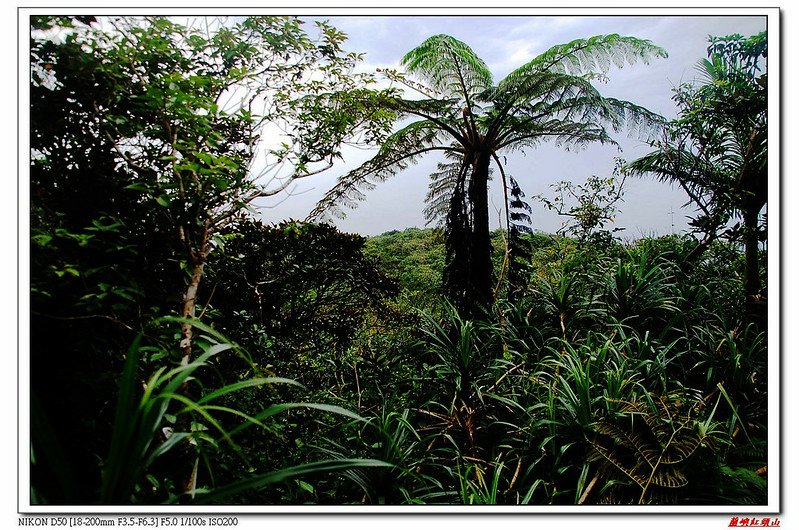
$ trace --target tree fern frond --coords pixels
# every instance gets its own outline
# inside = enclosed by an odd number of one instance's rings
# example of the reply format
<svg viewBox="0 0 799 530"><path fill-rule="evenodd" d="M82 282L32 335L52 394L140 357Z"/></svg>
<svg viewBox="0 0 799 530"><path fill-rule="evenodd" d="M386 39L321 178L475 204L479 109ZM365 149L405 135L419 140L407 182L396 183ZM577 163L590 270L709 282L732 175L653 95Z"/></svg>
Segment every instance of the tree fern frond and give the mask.
<svg viewBox="0 0 799 530"><path fill-rule="evenodd" d="M582 76L588 80L607 73L612 65L620 68L627 64L643 63L648 64L652 57L668 57L664 50L647 40L613 34L595 36L588 39L580 39L561 45L554 46L529 62L513 71L500 82L497 88L501 92L512 97L516 93L520 97L530 79L544 72L555 73L563 73L575 76Z"/></svg>
<svg viewBox="0 0 799 530"><path fill-rule="evenodd" d="M663 131L666 124L665 118L640 106L634 104L628 101L611 98L605 98L606 104L612 108L617 119L620 128L625 128L630 136L635 136L642 141L653 141L657 139L657 135Z"/></svg>
<svg viewBox="0 0 799 530"><path fill-rule="evenodd" d="M321 199L308 218L315 220L325 220L331 214L336 217L343 218L345 213L342 207L352 209L366 197L363 192L374 188L377 183L382 182L416 162L425 154L434 151L453 151L452 147L439 146L439 138L443 131L428 121L422 120L410 124L389 136L375 156L357 168L340 177L334 187Z"/></svg>
<svg viewBox="0 0 799 530"><path fill-rule="evenodd" d="M431 173L429 186L425 201L426 205L424 212L425 219L427 225L435 223L439 226L444 226L450 206L453 192L461 179L465 178L466 161L461 155L461 160L456 160L451 162L439 163L435 172ZM456 153L446 153L455 159Z"/></svg>
<svg viewBox="0 0 799 530"><path fill-rule="evenodd" d="M469 46L455 38L448 35L440 34L431 37L405 55L402 60L402 64L408 72L413 74L428 83L434 88L446 94L457 96L464 99L468 102L476 95L491 87L493 83L492 75L483 60L479 58Z"/></svg>
<svg viewBox="0 0 799 530"><path fill-rule="evenodd" d="M560 72L575 75L606 74L612 66L621 68L626 64L634 64L640 61L647 65L653 57L667 58L668 54L664 49L655 45L649 40L615 34L595 36L587 39L578 39L562 45L556 45L512 72L500 82L500 87L510 88L521 84L527 76L541 72Z"/></svg>
<svg viewBox="0 0 799 530"><path fill-rule="evenodd" d="M551 101L559 98L563 99L572 94L577 94L585 92L589 92L598 94L589 80L582 77L569 75L561 72L552 72L544 71L529 75L519 79L517 83L511 86L501 84L487 93L486 97L498 107L509 106L517 107L522 106L531 101Z"/></svg>
<svg viewBox="0 0 799 530"><path fill-rule="evenodd" d="M519 127L507 138L497 146L497 150L502 149L518 150L537 145L546 140L554 140L558 146L564 146L568 148L579 148L589 143L598 142L605 144L617 145L605 128L599 125L591 123L575 123L570 121L556 120L551 120L541 123L529 123Z"/></svg>
<svg viewBox="0 0 799 530"><path fill-rule="evenodd" d="M555 119L565 122L592 124L597 127L606 125L616 132L627 128L629 136L636 136L644 141L653 141L663 129L664 121L662 117L630 102L609 98L604 98L591 83L584 79L562 74L543 74L544 79L537 83L530 80L529 90L525 92L524 99L525 103L516 104L502 120L498 120L490 134L495 134L499 144L506 143L507 138L522 129L534 127L539 123L542 130L546 130L546 124Z"/></svg>
<svg viewBox="0 0 799 530"><path fill-rule="evenodd" d="M398 113L399 119L410 116L426 115L444 117L456 115L461 109L456 105L457 101L453 98L425 99L408 99L396 97L386 98L380 99L379 106Z"/></svg>
<svg viewBox="0 0 799 530"><path fill-rule="evenodd" d="M489 138L502 137L511 127L515 117L523 117L524 121L544 120L556 117L576 121L596 120L612 122L616 121L613 108L605 102L601 95L589 81L583 78L560 73L543 72L526 78L522 84L508 92L500 87L493 91L491 97L494 103L496 115L487 133Z"/></svg>

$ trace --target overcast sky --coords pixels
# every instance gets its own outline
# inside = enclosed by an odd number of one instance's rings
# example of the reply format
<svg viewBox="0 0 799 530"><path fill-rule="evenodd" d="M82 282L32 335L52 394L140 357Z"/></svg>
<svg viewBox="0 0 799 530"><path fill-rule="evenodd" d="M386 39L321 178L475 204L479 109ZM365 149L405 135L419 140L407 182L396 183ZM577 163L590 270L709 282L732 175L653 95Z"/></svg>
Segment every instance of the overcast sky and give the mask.
<svg viewBox="0 0 799 530"><path fill-rule="evenodd" d="M677 111L671 99L673 87L696 77L695 65L706 56L707 36L737 33L748 36L766 29L766 17L702 16L639 17L635 16L576 17L495 16L491 17L396 17L354 16L329 18L330 22L348 35L347 49L365 53L365 69L373 71L375 67L398 67L402 56L429 36L441 33L452 35L468 44L488 64L496 82L513 70L554 45L599 34L617 33L648 39L667 50L669 57L610 71L609 82L597 86L604 95L628 100L668 117L674 117ZM528 198L538 194L553 195L550 185L563 179L581 183L590 175L611 176L616 156L631 160L649 152L649 147L623 134L616 137L623 151L614 147L597 145L573 153L549 144L508 157L506 169L518 181ZM419 164L411 167L369 192L366 200L336 223L340 229L371 235L412 226L424 227L423 209L429 174L439 159L433 153ZM647 179L627 180L625 199L616 225L626 229L621 235L631 238L655 234L660 235L686 229L690 209L681 209L687 198L679 189ZM277 222L286 218L304 219L317 202L334 184L337 177L369 158L373 152L350 149L345 152L346 162L321 175L296 183L291 195L264 201L262 212L265 220ZM552 232L561 227L562 219L532 200L534 229ZM498 211L502 210L502 191L496 181L490 192L493 225L498 225Z"/></svg>

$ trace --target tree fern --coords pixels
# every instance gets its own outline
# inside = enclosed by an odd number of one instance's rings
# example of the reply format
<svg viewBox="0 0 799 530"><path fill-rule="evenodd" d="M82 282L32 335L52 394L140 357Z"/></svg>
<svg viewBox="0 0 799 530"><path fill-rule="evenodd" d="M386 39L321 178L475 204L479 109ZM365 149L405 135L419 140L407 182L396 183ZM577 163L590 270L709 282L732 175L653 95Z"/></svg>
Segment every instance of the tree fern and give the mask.
<svg viewBox="0 0 799 530"><path fill-rule="evenodd" d="M376 104L396 114L397 120L412 117L418 120L391 135L373 159L341 177L333 189L328 192L310 216L319 218L327 212L342 216L342 207L353 207L371 187L406 168L426 154L437 151L456 155L435 172L428 197L427 220L446 218L447 267L444 275L445 291L467 316L479 316L493 301L494 284L489 232L488 183L493 165L499 165L499 152L526 149L548 140L567 147L579 147L592 142L615 143L609 133L625 127L648 138L653 130L659 129L660 118L635 104L601 96L591 82L606 73L612 64L619 66L667 56L663 50L644 40L616 35L599 36L554 47L512 73L496 86L486 65L466 44L448 35L434 35L407 53L402 61L405 71L422 83L409 82L401 73L388 71L388 77L425 95L425 99L415 100L389 96L375 99ZM505 189L509 188L503 168L499 166Z"/></svg>
<svg viewBox="0 0 799 530"><path fill-rule="evenodd" d="M464 180L467 174L467 165L461 156L460 160L438 164L435 172L431 173L425 203L424 215L427 224L445 225L446 220L456 187Z"/></svg>
<svg viewBox="0 0 799 530"><path fill-rule="evenodd" d="M404 56L402 63L408 72L414 74L432 87L445 94L464 99L468 102L475 95L491 87L493 83L492 75L487 66L466 44L448 35L440 34L429 38Z"/></svg>
<svg viewBox="0 0 799 530"><path fill-rule="evenodd" d="M334 188L330 190L311 213L308 217L319 219L330 213L340 218L345 217L342 207L353 208L365 197L364 192L373 189L377 183L384 181L417 162L425 154L432 151L451 151L452 148L437 145L437 140L441 132L433 123L424 120L414 122L394 133L387 139L376 156L361 166L339 178Z"/></svg>
<svg viewBox="0 0 799 530"><path fill-rule="evenodd" d="M511 91L516 87L521 86L529 75L547 71L565 73L588 78L607 73L612 65L621 68L626 64L634 64L639 61L647 64L652 57L668 57L666 51L647 40L615 34L594 36L588 39L577 39L565 44L554 46L531 61L511 72L499 85L504 90Z"/></svg>

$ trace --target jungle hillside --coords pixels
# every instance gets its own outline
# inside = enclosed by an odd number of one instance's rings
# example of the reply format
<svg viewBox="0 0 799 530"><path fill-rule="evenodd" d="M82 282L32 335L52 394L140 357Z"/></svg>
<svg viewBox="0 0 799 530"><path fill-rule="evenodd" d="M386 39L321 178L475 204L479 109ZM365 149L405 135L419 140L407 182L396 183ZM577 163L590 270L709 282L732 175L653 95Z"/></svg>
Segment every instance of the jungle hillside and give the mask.
<svg viewBox="0 0 799 530"><path fill-rule="evenodd" d="M768 380L768 300L768 38L763 33L712 35L690 65L694 78L668 85L676 114L667 118L639 103L605 95L604 84L619 71L642 71L669 57L669 50L647 39L614 33L589 35L541 50L499 75L463 40L442 32L409 44L394 68L372 68L333 23L278 16L197 18L30 16L29 233L20 240L30 248L29 387L19 398L29 400L30 488L19 493L33 505L282 505L551 505L762 506L768 504L769 444L768 401L778 382ZM402 205L423 212L427 224L368 236L338 229L336 222L370 199L370 190L405 174L425 158L437 164L425 178L426 200ZM683 195L688 229L638 237L617 222L632 182L666 183ZM507 159L521 154L532 169L543 144L588 157L591 145L617 146L622 136L646 147L640 155L617 154L611 170L579 182L511 169ZM307 217L269 221L262 216L262 201L291 201L291 185L336 176ZM541 211L558 217L560 229L544 232L537 224ZM352 145L369 154L360 164L347 162ZM533 174L547 186L544 193L529 192Z"/></svg>

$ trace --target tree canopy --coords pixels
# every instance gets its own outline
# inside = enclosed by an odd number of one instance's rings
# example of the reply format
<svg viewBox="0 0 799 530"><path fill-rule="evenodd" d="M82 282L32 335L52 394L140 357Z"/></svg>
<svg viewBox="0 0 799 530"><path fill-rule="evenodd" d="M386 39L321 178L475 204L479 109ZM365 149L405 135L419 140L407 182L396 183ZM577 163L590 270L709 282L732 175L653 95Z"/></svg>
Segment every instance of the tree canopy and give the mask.
<svg viewBox="0 0 799 530"><path fill-rule="evenodd" d="M578 146L593 142L614 143L610 133L624 127L649 131L661 121L657 116L632 103L602 96L592 83L608 74L610 68L666 56L665 51L646 40L612 34L577 40L551 48L496 83L486 65L466 44L448 35L432 36L403 57L405 72L385 71L390 79L416 91L422 97L414 99L388 95L380 100L381 106L396 113L398 119L413 119L390 135L373 158L340 178L337 184L319 203L311 217L320 217L328 213L343 215L342 207L353 207L370 187L402 171L428 153L439 152L450 160L436 175L431 197L436 205L446 204L447 267L445 273L445 291L458 307L470 313L492 304L492 276L487 186L491 165L496 166L502 179L507 205L510 182L498 155L504 152L531 148L550 139L561 145Z"/></svg>
<svg viewBox="0 0 799 530"><path fill-rule="evenodd" d="M210 254L223 251L225 227L250 212L254 199L279 193L294 179L308 177L329 167L340 154L342 142L362 134L381 137L388 124L359 97L372 78L351 72L361 57L343 50L344 35L328 24L319 23L313 36L293 17L253 17L240 20L207 19L184 23L164 17L37 17L31 25L31 255L32 328L39 340L32 354L33 371L49 374L32 385L38 423L58 422L70 407L87 410L83 395L64 390L92 364L113 372L138 331L157 335L159 347L172 340L179 344L183 366L191 366L196 353L207 348L207 342L198 345L194 333L199 304L208 304L212 292L202 293L202 281ZM41 493L53 502L91 498L100 476L92 471L73 488L42 485ZM56 473L64 463L47 452L58 447L37 430L33 442L42 466L63 479L73 472ZM80 436L68 436L69 453L76 455L75 465L96 471L91 446L80 450ZM68 351L92 351L70 366L68 354L53 358L48 340L64 334ZM282 142L264 155L263 136L280 129ZM107 410L92 401L105 392L87 392L88 410ZM159 321L157 333L150 330L155 318L174 314L179 320ZM174 338L161 326L180 326L180 338ZM117 497L132 493L112 486L105 493ZM96 423L109 420L91 412L85 421ZM80 425L60 425L68 432L80 430ZM102 380L95 383L103 388L114 381ZM56 399L61 393L71 396L63 402ZM88 333L93 323L103 330ZM278 173L280 164L291 171Z"/></svg>
<svg viewBox="0 0 799 530"><path fill-rule="evenodd" d="M658 179L679 184L685 191L698 213L691 224L704 236L691 259L702 253L712 241L724 233L732 239L742 238L746 248L747 262L745 285L753 317L764 312L757 254L761 235L761 213L766 205L768 196L767 175L767 40L764 32L748 38L738 35L712 38L708 47L708 57L697 64L699 77L696 83L686 83L674 89L674 98L679 110L679 117L664 128L663 137L655 143L653 152L629 164L629 170L637 174L654 174ZM731 225L734 218L743 221Z"/></svg>

